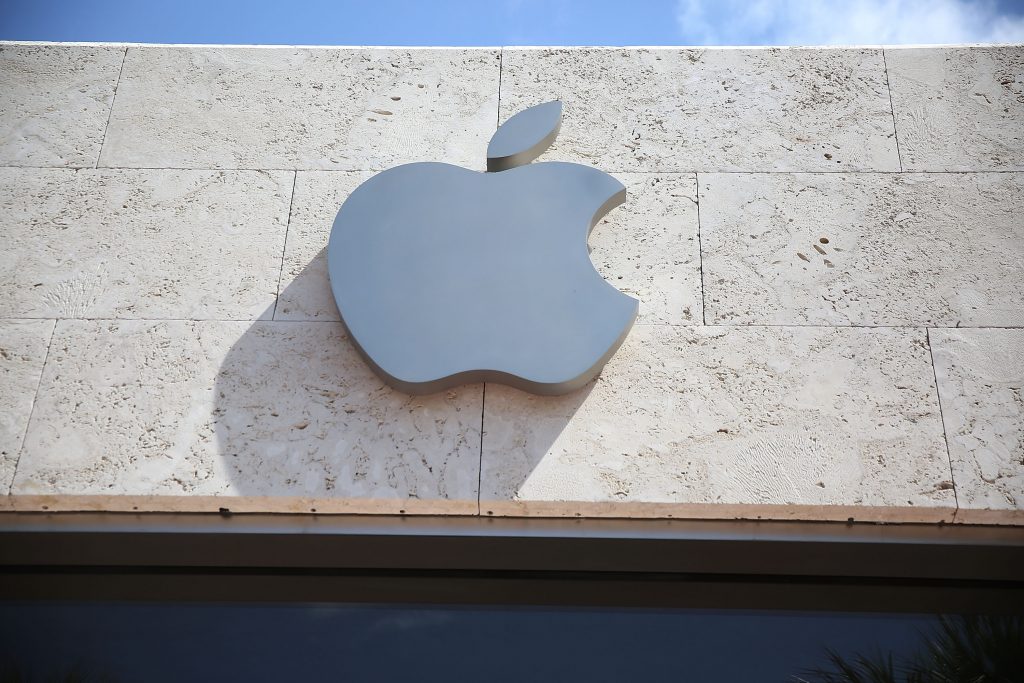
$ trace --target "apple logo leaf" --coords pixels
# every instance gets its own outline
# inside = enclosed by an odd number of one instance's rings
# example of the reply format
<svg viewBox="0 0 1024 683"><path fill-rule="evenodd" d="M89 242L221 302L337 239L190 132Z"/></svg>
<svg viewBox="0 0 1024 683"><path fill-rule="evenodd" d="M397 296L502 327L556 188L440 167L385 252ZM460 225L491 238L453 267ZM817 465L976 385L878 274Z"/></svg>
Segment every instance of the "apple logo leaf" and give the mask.
<svg viewBox="0 0 1024 683"><path fill-rule="evenodd" d="M554 141L560 129L562 114L562 103L556 100L531 107L515 114L499 127L490 140L487 150L487 171L492 172L502 171L526 164L540 156Z"/></svg>

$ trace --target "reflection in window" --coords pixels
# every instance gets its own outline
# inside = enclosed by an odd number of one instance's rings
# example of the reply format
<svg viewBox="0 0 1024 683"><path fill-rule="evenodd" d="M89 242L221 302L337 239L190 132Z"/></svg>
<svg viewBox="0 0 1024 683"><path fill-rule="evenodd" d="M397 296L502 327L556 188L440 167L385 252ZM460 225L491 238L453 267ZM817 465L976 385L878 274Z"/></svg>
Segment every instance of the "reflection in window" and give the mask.
<svg viewBox="0 0 1024 683"><path fill-rule="evenodd" d="M872 614L685 610L290 604L8 603L0 605L0 681L357 680L361 681L438 680L534 681L538 680L729 681L903 681L911 665L958 672L1013 665L1021 672L1021 619Z"/></svg>

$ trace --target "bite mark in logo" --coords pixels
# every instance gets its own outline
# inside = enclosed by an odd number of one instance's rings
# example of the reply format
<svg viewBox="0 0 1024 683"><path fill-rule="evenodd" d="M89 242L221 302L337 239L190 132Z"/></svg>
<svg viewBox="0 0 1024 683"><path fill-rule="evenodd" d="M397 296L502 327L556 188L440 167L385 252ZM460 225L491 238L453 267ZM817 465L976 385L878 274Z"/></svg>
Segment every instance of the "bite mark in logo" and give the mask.
<svg viewBox="0 0 1024 683"><path fill-rule="evenodd" d="M557 100L526 109L502 124L489 142L486 174L435 161L406 164L379 173L360 185L342 205L332 227L327 256L330 282L343 321L356 348L380 377L393 387L412 394L427 394L468 382L499 382L538 394L555 395L574 391L596 377L627 335L637 315L638 301L620 292L601 277L589 259L588 234L603 215L625 200L625 187L610 175L588 166L562 162L530 163L553 142L560 128L562 107Z"/></svg>

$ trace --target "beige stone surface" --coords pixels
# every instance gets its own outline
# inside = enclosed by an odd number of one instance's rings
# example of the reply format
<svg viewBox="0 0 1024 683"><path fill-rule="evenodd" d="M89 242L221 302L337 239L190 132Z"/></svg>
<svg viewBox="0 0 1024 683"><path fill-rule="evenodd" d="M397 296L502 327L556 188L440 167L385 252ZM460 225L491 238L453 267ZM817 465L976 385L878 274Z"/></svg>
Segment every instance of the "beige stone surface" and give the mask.
<svg viewBox="0 0 1024 683"><path fill-rule="evenodd" d="M0 317L203 318L250 319L270 316L278 284L293 177L292 172L143 170L112 170L14 169L0 169L0 233L4 234L5 248L0 254Z"/></svg>
<svg viewBox="0 0 1024 683"><path fill-rule="evenodd" d="M487 143L496 126L499 64L498 49L201 48L161 47L129 47L101 158L100 166L218 168L381 169L404 162L434 160L481 169L485 166Z"/></svg>
<svg viewBox="0 0 1024 683"><path fill-rule="evenodd" d="M546 158L590 163L607 171L811 171L900 170L881 49L574 49L507 49L503 52L500 113L502 121L530 105L553 99L564 100L565 110L561 133Z"/></svg>
<svg viewBox="0 0 1024 683"><path fill-rule="evenodd" d="M0 165L27 166L94 167L98 158L125 48L116 46L32 45L0 42Z"/></svg>
<svg viewBox="0 0 1024 683"><path fill-rule="evenodd" d="M698 174L706 316L708 324L784 324L988 326L1024 326L1024 173L973 174Z"/></svg>
<svg viewBox="0 0 1024 683"><path fill-rule="evenodd" d="M482 464L481 509L484 514L527 513L552 501L564 501L565 505L608 502L836 505L954 507L954 495L926 336L922 329L811 328L726 328L637 325L596 382L577 393L558 398L538 397L496 385L487 384Z"/></svg>
<svg viewBox="0 0 1024 683"><path fill-rule="evenodd" d="M51 320L0 320L0 491L7 492L11 485L34 400L48 346L55 323Z"/></svg>
<svg viewBox="0 0 1024 683"><path fill-rule="evenodd" d="M1024 509L1024 329L966 329L962 330L929 330L958 502L961 509Z"/></svg>
<svg viewBox="0 0 1024 683"><path fill-rule="evenodd" d="M719 49L520 48L498 49L302 48L29 45L0 42L0 412L0 486L2 511L258 512L803 519L1024 524L1024 234L1024 47ZM441 161L483 171L488 140L498 124L528 106L556 98L566 102L560 136L538 162L562 160L597 166L627 185L628 199L597 224L588 242L592 264L611 284L641 301L638 323L597 381L566 397L537 397L492 383L416 398L385 387L350 346L329 288L324 252L335 215L350 192L376 172L409 161Z"/></svg>
<svg viewBox="0 0 1024 683"><path fill-rule="evenodd" d="M627 186L627 201L609 213L594 229L590 236L591 259L600 274L620 290L641 300L638 321L677 324L701 324L702 312L695 180L693 174L616 174L617 178ZM338 313L329 285L325 252L334 219L342 203L355 188L373 174L340 172L298 172L286 249L282 281L275 320L339 320Z"/></svg>
<svg viewBox="0 0 1024 683"><path fill-rule="evenodd" d="M327 268L326 251L333 222L343 202L360 184L372 176L374 172L300 172L297 176L285 251L280 290L274 317L278 320L340 320L338 310L331 291Z"/></svg>
<svg viewBox="0 0 1024 683"><path fill-rule="evenodd" d="M366 368L336 323L147 321L59 321L13 489L14 494L121 495L275 496L461 502L466 509L476 510L482 386L470 386L428 397L410 397L387 388Z"/></svg>
<svg viewBox="0 0 1024 683"><path fill-rule="evenodd" d="M615 176L628 188L626 201L607 215L594 229L590 236L591 260L600 274L616 288L640 300L637 323L702 324L702 305L695 177L691 174L653 174L619 173Z"/></svg>
<svg viewBox="0 0 1024 683"><path fill-rule="evenodd" d="M1024 170L1024 45L1009 46L902 49L889 49L885 52L903 169L911 171Z"/></svg>

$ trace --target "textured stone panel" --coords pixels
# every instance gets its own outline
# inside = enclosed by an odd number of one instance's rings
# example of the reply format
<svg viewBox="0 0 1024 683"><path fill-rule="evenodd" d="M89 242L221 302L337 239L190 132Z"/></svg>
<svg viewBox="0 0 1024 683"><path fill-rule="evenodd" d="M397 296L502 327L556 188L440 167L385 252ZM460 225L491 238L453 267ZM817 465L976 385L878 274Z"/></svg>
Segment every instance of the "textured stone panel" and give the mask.
<svg viewBox="0 0 1024 683"><path fill-rule="evenodd" d="M959 506L963 508L1024 510L1024 330L988 329L930 330L935 367Z"/></svg>
<svg viewBox="0 0 1024 683"><path fill-rule="evenodd" d="M0 492L6 494L11 485L21 447L31 412L49 341L54 328L54 320L0 320Z"/></svg>
<svg viewBox="0 0 1024 683"><path fill-rule="evenodd" d="M40 45L0 44L0 165L29 166L93 167L98 158L125 48L108 46Z"/></svg>
<svg viewBox="0 0 1024 683"><path fill-rule="evenodd" d="M340 320L338 311L330 286L327 265L326 250L333 222L343 202L360 184L372 176L374 172L299 172L297 176L284 258L280 292L274 317L279 320Z"/></svg>
<svg viewBox="0 0 1024 683"><path fill-rule="evenodd" d="M428 397L410 397L387 388L372 373L345 338L340 324L279 322L101 321L61 321L58 325L38 397L36 410L14 486L15 494L213 495L292 496L369 499L465 500L475 513L479 457L482 386L470 386Z"/></svg>
<svg viewBox="0 0 1024 683"><path fill-rule="evenodd" d="M503 121L525 107L558 98L566 104L560 136L545 158L589 163L608 171L801 171L900 170L882 52L874 49L510 49L503 52L500 116Z"/></svg>
<svg viewBox="0 0 1024 683"><path fill-rule="evenodd" d="M981 174L699 174L700 209L707 323L772 324L1005 326L1024 325L1024 175L1009 173Z"/></svg>
<svg viewBox="0 0 1024 683"><path fill-rule="evenodd" d="M0 169L0 229L6 246L0 254L0 317L201 318L251 319L270 316L278 283L293 177L292 172L141 170L54 170Z"/></svg>
<svg viewBox="0 0 1024 683"><path fill-rule="evenodd" d="M886 58L903 169L909 171L1024 170L1024 45L993 47L886 49Z"/></svg>
<svg viewBox="0 0 1024 683"><path fill-rule="evenodd" d="M624 292L641 300L638 321L679 324L701 323L702 318L695 181L692 174L616 174L617 178L627 186L626 202L609 213L590 234L591 259L600 275ZM275 318L289 320L338 320L338 312L329 285L325 252L334 218L345 199L371 173L299 172L289 227L281 290Z"/></svg>
<svg viewBox="0 0 1024 683"><path fill-rule="evenodd" d="M481 488L482 511L530 511L530 502L559 501L578 502L774 504L954 507L954 495L925 332L919 329L812 328L726 328L637 325L596 382L574 394L558 398L538 397L493 384L487 384Z"/></svg>
<svg viewBox="0 0 1024 683"><path fill-rule="evenodd" d="M441 161L482 169L485 165L486 145L496 126L499 67L499 51L491 49L339 49L130 47L128 51L100 166L219 168L381 169L400 163L424 160Z"/></svg>
<svg viewBox="0 0 1024 683"><path fill-rule="evenodd" d="M690 174L648 174L620 173L615 175L627 188L626 202L608 214L594 229L590 236L591 260L600 274L620 290L640 300L637 323L702 324L702 304L695 178Z"/></svg>

